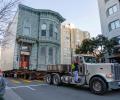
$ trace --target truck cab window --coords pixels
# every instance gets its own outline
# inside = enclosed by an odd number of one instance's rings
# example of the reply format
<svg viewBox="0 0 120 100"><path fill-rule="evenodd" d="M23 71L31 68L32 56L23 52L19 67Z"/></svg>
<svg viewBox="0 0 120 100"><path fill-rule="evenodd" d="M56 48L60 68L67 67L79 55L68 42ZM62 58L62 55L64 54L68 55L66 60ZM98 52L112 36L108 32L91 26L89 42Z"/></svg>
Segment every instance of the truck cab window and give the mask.
<svg viewBox="0 0 120 100"><path fill-rule="evenodd" d="M84 56L84 59L86 63L96 63L97 62L95 57L89 56Z"/></svg>
<svg viewBox="0 0 120 100"><path fill-rule="evenodd" d="M81 62L79 63L83 63L83 60L81 56L79 61Z"/></svg>

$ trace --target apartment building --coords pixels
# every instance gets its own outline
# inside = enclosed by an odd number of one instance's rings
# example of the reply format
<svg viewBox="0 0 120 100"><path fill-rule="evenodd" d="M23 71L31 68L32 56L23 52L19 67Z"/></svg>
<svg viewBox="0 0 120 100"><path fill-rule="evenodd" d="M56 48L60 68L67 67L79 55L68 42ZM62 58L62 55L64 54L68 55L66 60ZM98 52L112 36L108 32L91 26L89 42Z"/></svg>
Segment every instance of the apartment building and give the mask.
<svg viewBox="0 0 120 100"><path fill-rule="evenodd" d="M108 58L112 59L112 58L116 60L118 61L116 62L120 62L120 0L98 0L98 3L100 15L101 26L102 34L110 39L113 38L115 38L119 45L115 46L114 50L112 55L108 55L110 56Z"/></svg>
<svg viewBox="0 0 120 100"><path fill-rule="evenodd" d="M71 23L66 23L66 22L62 24L61 29L61 63L64 64L71 64L71 56L75 54L75 49L79 47L84 39L89 38L90 38L90 33L86 31L83 31L79 29L76 27L75 26L75 25Z"/></svg>
<svg viewBox="0 0 120 100"><path fill-rule="evenodd" d="M99 10L100 13L101 27L103 35L104 35L109 38L111 38L115 37L120 36L120 0L98 0Z"/></svg>

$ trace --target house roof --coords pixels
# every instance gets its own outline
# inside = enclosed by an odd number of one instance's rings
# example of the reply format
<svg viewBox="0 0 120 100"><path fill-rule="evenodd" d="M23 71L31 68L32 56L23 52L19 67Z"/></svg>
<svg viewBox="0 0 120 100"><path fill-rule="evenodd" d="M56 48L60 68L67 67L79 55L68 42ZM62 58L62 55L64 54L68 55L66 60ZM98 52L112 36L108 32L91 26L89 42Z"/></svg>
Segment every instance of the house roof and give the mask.
<svg viewBox="0 0 120 100"><path fill-rule="evenodd" d="M49 13L55 15L53 16L57 16L57 17L61 22L65 21L65 18L64 18L57 12L47 9L36 9L29 7L25 5L19 4L19 9L24 9L30 11L32 11L38 13Z"/></svg>

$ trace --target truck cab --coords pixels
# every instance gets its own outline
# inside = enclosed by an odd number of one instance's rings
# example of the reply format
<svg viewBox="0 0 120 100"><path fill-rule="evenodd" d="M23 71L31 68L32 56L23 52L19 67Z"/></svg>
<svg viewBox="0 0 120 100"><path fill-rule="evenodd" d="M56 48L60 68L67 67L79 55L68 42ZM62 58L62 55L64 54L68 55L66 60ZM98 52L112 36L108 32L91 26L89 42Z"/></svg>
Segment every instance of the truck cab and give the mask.
<svg viewBox="0 0 120 100"><path fill-rule="evenodd" d="M72 58L73 63L76 59L78 63L78 80L77 84L74 80L74 71L72 71L71 66L72 65L48 65L47 72L47 74L45 78L46 83L57 85L59 85L63 83L69 84L73 84L81 86L89 86L90 89L92 93L99 94L103 94L110 90L115 89L120 89L120 64L114 63L97 63L96 58L92 55L78 54L80 55L74 55Z"/></svg>

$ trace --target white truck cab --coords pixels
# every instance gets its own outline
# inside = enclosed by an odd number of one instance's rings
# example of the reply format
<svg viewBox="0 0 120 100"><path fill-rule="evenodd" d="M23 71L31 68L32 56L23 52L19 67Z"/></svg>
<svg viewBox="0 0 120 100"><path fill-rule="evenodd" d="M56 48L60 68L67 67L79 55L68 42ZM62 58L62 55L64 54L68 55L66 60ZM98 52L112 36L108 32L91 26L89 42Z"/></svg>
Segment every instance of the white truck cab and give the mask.
<svg viewBox="0 0 120 100"><path fill-rule="evenodd" d="M76 83L74 80L74 75L71 69L71 65L48 65L47 74L45 78L45 81L50 84L59 85L63 83L70 84L74 84L82 86L88 85L91 91L96 94L103 94L108 91L114 89L120 89L120 64L110 63L97 63L95 56L89 55L79 54L81 55L74 55L72 59L73 61L76 60L78 61L78 69L79 79L78 77L79 82Z"/></svg>

